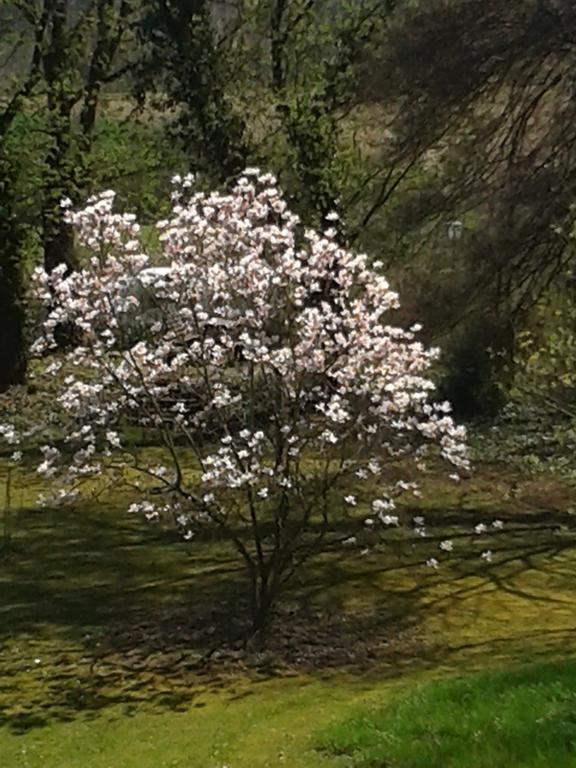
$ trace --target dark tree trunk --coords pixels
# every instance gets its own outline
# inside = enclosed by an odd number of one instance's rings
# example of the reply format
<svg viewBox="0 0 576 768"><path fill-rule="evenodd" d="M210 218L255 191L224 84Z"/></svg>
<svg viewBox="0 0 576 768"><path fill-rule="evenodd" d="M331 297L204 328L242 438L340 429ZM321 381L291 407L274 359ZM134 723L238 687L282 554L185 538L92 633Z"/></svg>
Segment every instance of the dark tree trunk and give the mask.
<svg viewBox="0 0 576 768"><path fill-rule="evenodd" d="M61 264L65 264L71 272L75 268L76 262L74 248L74 237L72 229L65 221L61 220L56 222L52 221L44 240L44 265L47 272L51 272L56 267Z"/></svg>
<svg viewBox="0 0 576 768"><path fill-rule="evenodd" d="M46 159L45 185L45 196L42 214L44 264L46 271L50 272L60 264L66 264L69 270L74 269L73 233L64 220L64 213L61 206L62 199L66 197L74 199L76 195L76 164L72 154L72 114L77 98L68 82L70 77L73 58L68 31L68 0L50 0L47 6L50 22L50 43L43 55L43 68L47 88L48 130L51 140L51 146Z"/></svg>
<svg viewBox="0 0 576 768"><path fill-rule="evenodd" d="M263 636L268 628L270 623L272 610L276 595L265 574L261 574L252 581L251 608L251 632L254 636L258 635Z"/></svg>
<svg viewBox="0 0 576 768"><path fill-rule="evenodd" d="M21 265L22 251L22 238L14 206L14 170L2 145L0 143L0 392L6 391L11 385L24 383L26 373L26 363L24 290Z"/></svg>
<svg viewBox="0 0 576 768"><path fill-rule="evenodd" d="M25 329L25 314L23 300L23 289L18 260L18 254L11 252L10 245L3 240L0 253L0 392L6 391L11 385L24 383L26 374ZM0 225L0 234L5 229Z"/></svg>
<svg viewBox="0 0 576 768"><path fill-rule="evenodd" d="M71 166L70 150L72 139L71 112L73 103L65 101L63 96L61 102L52 95L49 110L52 117L51 133L53 143L46 162L45 196L42 213L44 264L46 271L50 272L60 264L65 264L71 272L75 267L74 242L72 227L64 221L64 212L61 205L62 199L66 197L76 197L76 182L74 170Z"/></svg>
<svg viewBox="0 0 576 768"><path fill-rule="evenodd" d="M71 0L46 0L50 30L49 43L41 56L47 90L48 130L51 140L51 147L46 160L45 197L42 215L44 260L45 269L50 272L59 265L65 264L69 272L75 270L77 265L72 228L66 223L61 205L62 198L68 198L77 203L83 196L89 184L87 173L87 159L91 150L101 90L106 81L113 78L112 71L115 57L121 44L133 3L123 0L118 4L113 0L95 0L83 13L82 20L89 20L93 12L95 17L91 22L93 47L88 55L88 67L85 74L85 57L77 46L83 44L82 33L73 31L70 20ZM72 85L80 75L84 80L81 91ZM79 116L77 121L74 112L79 109Z"/></svg>

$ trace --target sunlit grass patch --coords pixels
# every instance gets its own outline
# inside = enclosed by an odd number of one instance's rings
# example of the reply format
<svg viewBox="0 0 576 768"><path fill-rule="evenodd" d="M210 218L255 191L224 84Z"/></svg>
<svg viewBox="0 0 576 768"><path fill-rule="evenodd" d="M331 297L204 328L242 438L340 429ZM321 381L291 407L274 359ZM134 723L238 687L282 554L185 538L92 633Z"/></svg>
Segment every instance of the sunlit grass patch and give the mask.
<svg viewBox="0 0 576 768"><path fill-rule="evenodd" d="M337 764L360 768L492 768L499 766L530 768L565 768L576 766L576 662L572 660L531 666L513 671L498 671L426 684L402 694L392 701L359 710L346 721L333 725L320 736L323 749L337 759Z"/></svg>

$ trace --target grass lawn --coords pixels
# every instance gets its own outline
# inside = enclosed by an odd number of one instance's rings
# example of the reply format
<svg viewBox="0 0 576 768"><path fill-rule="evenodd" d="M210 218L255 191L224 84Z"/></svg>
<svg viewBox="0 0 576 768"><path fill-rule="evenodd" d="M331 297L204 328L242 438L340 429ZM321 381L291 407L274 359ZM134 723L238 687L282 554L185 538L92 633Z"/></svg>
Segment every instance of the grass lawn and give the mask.
<svg viewBox="0 0 576 768"><path fill-rule="evenodd" d="M0 729L0 765L4 768L224 768L242 768L285 765L296 768L330 765L332 760L315 752L311 738L315 725L325 723L328 716L343 715L359 692L341 681L337 684L292 680L238 689L234 687L217 695L204 695L185 711L160 710L156 712L139 709L128 713L121 707L111 708L96 716L77 716L70 722L54 722L48 727L32 729L18 736Z"/></svg>
<svg viewBox="0 0 576 768"><path fill-rule="evenodd" d="M575 765L565 747L571 736L569 712L576 665L549 666L547 660L573 652L576 620L576 521L565 511L574 496L551 481L527 482L511 497L501 476L479 471L467 485L449 490L431 480L419 511L428 518L429 541L409 537L368 555L339 548L309 567L284 598L287 606L273 650L214 655L206 666L198 661L217 644L223 617L230 618L244 579L236 557L218 539L187 542L125 514L125 502L109 499L91 507L62 510L32 510L33 477L20 478L13 500L21 509L11 514L12 547L0 553L0 768L250 768L358 765L434 768L433 757L398 752L366 763L370 751L388 747L388 733L414 749L418 728L431 727L428 747L438 747L443 766L506 768ZM453 536L456 547L438 572L421 564L445 536ZM475 523L504 518L505 532L483 538L470 532ZM529 670L459 681L453 676L493 666ZM525 738L531 763L513 753L502 763L502 749L515 749ZM470 554L470 540L477 549L493 548L494 558L489 564ZM468 740L467 763L446 761L443 738L456 759ZM489 762L469 762L476 753L493 756ZM438 688L425 686L441 676L448 680Z"/></svg>
<svg viewBox="0 0 576 768"><path fill-rule="evenodd" d="M429 683L394 697L383 704L361 709L341 723L331 726L320 739L326 753L340 758L332 764L357 768L520 768L573 768L576 764L576 661L569 661L535 665L513 671L499 671Z"/></svg>

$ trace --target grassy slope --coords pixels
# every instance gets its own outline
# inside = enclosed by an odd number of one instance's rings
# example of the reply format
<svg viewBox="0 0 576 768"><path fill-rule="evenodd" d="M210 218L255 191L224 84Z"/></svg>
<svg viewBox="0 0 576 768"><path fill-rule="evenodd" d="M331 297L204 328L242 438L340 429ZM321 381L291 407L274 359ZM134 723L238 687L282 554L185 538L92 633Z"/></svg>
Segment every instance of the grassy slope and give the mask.
<svg viewBox="0 0 576 768"><path fill-rule="evenodd" d="M386 704L365 709L347 720L328 729L322 740L327 753L339 757L336 764L356 767L389 766L396 768L491 768L495 766L521 766L525 768L573 768L576 764L576 664L573 660L560 663L535 665L519 670L494 672L437 682L421 686Z"/></svg>
<svg viewBox="0 0 576 768"><path fill-rule="evenodd" d="M370 620L361 631L376 633L393 620L396 612L411 611L427 635L421 646L407 648L405 653L387 654L385 647L361 670L339 666L313 669L294 668L282 676L250 670L204 676L180 662L157 668L162 653L140 641L124 655L99 649L98 638L111 623L193 606L217 593L223 579L238 579L234 561L218 542L192 546L175 543L171 537L123 517L117 509L21 513L12 555L0 560L0 719L0 765L4 768L159 768L169 766L208 768L286 765L305 768L334 764L334 757L314 751L314 733L346 718L350 708L372 701L380 705L406 683L440 673L569 652L572 646L576 600L573 590L575 564L570 538L547 531L508 531L491 567L453 557L437 575L421 567L422 552L408 552L399 570L383 555L334 557L311 571L298 593L318 605L329 605L359 621ZM525 486L517 499L497 477L486 472L456 491L432 483L423 505L435 533L447 531L452 506L464 507L471 521L530 512L537 527L544 512L569 502L565 489L541 483ZM20 501L27 507L29 486Z"/></svg>

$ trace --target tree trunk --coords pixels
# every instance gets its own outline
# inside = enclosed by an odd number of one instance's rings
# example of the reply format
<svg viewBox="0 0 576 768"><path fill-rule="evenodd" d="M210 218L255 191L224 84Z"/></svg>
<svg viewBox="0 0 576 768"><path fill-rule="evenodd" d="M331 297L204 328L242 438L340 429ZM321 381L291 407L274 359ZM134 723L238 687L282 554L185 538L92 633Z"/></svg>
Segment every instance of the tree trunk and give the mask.
<svg viewBox="0 0 576 768"><path fill-rule="evenodd" d="M21 264L22 237L14 208L13 191L14 170L2 146L0 144L0 392L6 391L11 385L24 383L26 372L25 320L24 292Z"/></svg>
<svg viewBox="0 0 576 768"><path fill-rule="evenodd" d="M267 576L263 574L259 574L252 582L251 607L251 616L252 620L251 629L252 636L263 636L268 628L270 623L272 609L276 595L271 587Z"/></svg>
<svg viewBox="0 0 576 768"><path fill-rule="evenodd" d="M18 254L10 252L10 243L5 240L0 246L1 250L0 255L0 392L6 391L12 385L24 383L26 372L25 336L25 314L23 302L23 289L18 260ZM0 233L5 228L0 226Z"/></svg>
<svg viewBox="0 0 576 768"><path fill-rule="evenodd" d="M61 202L64 197L76 198L76 187L75 170L70 159L70 148L72 140L71 112L72 104L66 101L62 95L59 103L53 95L49 107L51 122L52 146L46 160L45 195L42 214L44 262L45 271L50 272L60 264L65 264L70 272L75 268L74 241L72 228L65 220Z"/></svg>
<svg viewBox="0 0 576 768"><path fill-rule="evenodd" d="M45 268L48 273L61 264L65 264L71 272L75 266L73 236L70 226L65 222L61 202L66 197L73 199L77 198L76 165L73 150L72 112L77 100L74 90L69 83L73 58L68 26L69 0L51 0L47 8L50 19L50 39L43 56L43 68L47 91L47 106L48 110L47 131L51 139L51 145L47 155L44 182L44 200L42 214L42 236Z"/></svg>
<svg viewBox="0 0 576 768"><path fill-rule="evenodd" d="M72 227L62 219L55 221L52 218L46 228L46 234L44 240L44 266L47 272L51 272L56 267L61 264L65 264L70 272L76 268L76 260L74 248L74 237Z"/></svg>

